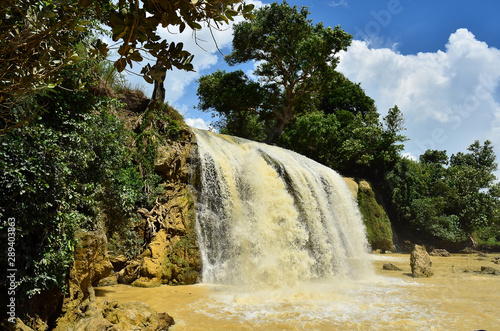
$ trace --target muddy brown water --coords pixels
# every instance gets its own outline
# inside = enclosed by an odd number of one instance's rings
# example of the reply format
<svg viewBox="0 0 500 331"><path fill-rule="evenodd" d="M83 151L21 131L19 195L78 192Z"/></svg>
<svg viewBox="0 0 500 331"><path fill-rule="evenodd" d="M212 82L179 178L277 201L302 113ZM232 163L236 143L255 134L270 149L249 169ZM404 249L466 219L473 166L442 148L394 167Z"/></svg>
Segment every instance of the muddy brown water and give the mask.
<svg viewBox="0 0 500 331"><path fill-rule="evenodd" d="M202 284L187 286L164 286L146 289L124 285L96 288L97 301L109 300L146 302L159 312L166 312L175 318L176 324L171 330L384 330L500 330L500 276L479 274L482 265L500 269L500 265L491 262L498 254L489 254L485 257L474 255L454 255L450 257L432 257L434 277L417 279L410 276L409 254L372 254L376 276L369 279L355 281L341 280L325 283L310 283L276 289L247 291L229 286ZM382 269L383 264L389 262L401 267L402 271L387 271Z"/></svg>

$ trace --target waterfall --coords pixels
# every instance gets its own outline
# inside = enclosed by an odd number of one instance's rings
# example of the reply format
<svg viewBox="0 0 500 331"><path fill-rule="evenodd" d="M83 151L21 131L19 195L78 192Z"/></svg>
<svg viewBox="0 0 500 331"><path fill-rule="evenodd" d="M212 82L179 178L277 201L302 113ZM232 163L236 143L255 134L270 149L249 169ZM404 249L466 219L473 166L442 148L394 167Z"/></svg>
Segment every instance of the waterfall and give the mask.
<svg viewBox="0 0 500 331"><path fill-rule="evenodd" d="M362 278L373 273L371 262L368 257L365 229L356 203L340 175L331 169L301 155L281 148L234 137L193 129L198 144L199 164L198 197L196 203L197 231L203 266L202 281L206 283L241 285L254 288L290 286L306 281L325 281L336 278Z"/></svg>

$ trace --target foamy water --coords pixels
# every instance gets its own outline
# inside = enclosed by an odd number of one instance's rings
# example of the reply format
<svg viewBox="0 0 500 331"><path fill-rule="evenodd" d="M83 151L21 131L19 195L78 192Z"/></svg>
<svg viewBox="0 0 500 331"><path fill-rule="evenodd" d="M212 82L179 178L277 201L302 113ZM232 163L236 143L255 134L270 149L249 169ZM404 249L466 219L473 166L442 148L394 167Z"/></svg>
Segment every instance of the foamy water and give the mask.
<svg viewBox="0 0 500 331"><path fill-rule="evenodd" d="M439 325L444 316L440 313L432 310L432 305L423 306L409 299L407 295L407 289L423 286L414 282L407 282L396 279L382 278L368 282L340 282L324 284L311 283L307 284L302 284L297 288L284 288L276 291L250 292L239 292L238 289L218 286L209 286L211 297L203 300L199 300L190 305L189 309L214 320L223 320L234 325L245 325L253 329L289 329L294 330L321 329L330 330L334 326L345 328L361 328L365 327L378 328L393 325L396 321L398 326L429 327Z"/></svg>
<svg viewBox="0 0 500 331"><path fill-rule="evenodd" d="M333 170L294 152L280 148L239 138L216 134L201 130L193 130L196 135L199 158L199 184L196 202L197 232L203 266L202 282L242 286L247 289L276 288L284 286L294 286L303 282L363 278L373 276L373 269L369 261L368 248L364 225L356 203L342 177Z"/></svg>

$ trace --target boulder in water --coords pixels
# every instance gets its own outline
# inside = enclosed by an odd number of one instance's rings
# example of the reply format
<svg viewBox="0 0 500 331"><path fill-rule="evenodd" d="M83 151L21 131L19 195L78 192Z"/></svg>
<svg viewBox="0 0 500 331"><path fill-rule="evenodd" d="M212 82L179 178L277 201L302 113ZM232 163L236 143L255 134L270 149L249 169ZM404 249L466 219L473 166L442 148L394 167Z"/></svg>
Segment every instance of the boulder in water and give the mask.
<svg viewBox="0 0 500 331"><path fill-rule="evenodd" d="M487 266L482 266L481 269L481 273L484 274L500 275L500 271L494 268Z"/></svg>
<svg viewBox="0 0 500 331"><path fill-rule="evenodd" d="M112 286L117 284L117 277L115 273L112 273L111 275L107 277L100 280L99 281L96 286L97 287Z"/></svg>
<svg viewBox="0 0 500 331"><path fill-rule="evenodd" d="M170 326L175 324L173 318L169 315L165 313L158 313L151 307L147 304L142 302L133 302L119 303L115 300L109 301L97 302L93 288L90 286L88 291L89 295L87 299L78 306L74 314L65 316L58 321L56 331L69 330L81 331L94 330L147 330L151 331L162 330L168 330Z"/></svg>
<svg viewBox="0 0 500 331"><path fill-rule="evenodd" d="M415 245L412 251L410 258L410 264L412 272L412 276L415 278L425 277L429 277L433 275L432 268L431 269L432 263L430 257L426 250L421 246Z"/></svg>
<svg viewBox="0 0 500 331"><path fill-rule="evenodd" d="M111 323L113 327L119 330L134 330L138 329L145 330L158 330L160 325L158 313L148 305L142 302L133 302L119 303L115 300L110 302L103 302L100 309L105 320Z"/></svg>
<svg viewBox="0 0 500 331"><path fill-rule="evenodd" d="M431 256L436 256L449 257L452 255L445 249L434 249L428 254Z"/></svg>
<svg viewBox="0 0 500 331"><path fill-rule="evenodd" d="M465 254L474 254L478 253L478 251L470 247L467 247L465 248L461 250L460 249L460 253Z"/></svg>
<svg viewBox="0 0 500 331"><path fill-rule="evenodd" d="M384 270L401 271L402 269L391 263L387 263L383 265L383 270Z"/></svg>

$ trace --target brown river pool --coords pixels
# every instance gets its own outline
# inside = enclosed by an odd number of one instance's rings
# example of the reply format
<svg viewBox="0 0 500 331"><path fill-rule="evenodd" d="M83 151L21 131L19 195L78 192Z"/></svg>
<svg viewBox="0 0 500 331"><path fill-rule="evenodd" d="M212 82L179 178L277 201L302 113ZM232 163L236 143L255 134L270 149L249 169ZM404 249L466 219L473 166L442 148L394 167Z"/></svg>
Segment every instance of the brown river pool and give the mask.
<svg viewBox="0 0 500 331"><path fill-rule="evenodd" d="M500 330L500 276L480 274L481 265L500 269L500 265L491 261L500 254L489 254L483 258L476 254L447 257L432 257L434 277L415 279L410 276L409 254L371 254L376 276L360 281L337 281L325 283L310 283L277 289L245 291L229 286L202 284L186 286L164 286L153 288L140 288L124 285L96 288L97 300L140 301L146 302L159 312L166 312L172 316L176 323L172 330L377 330ZM391 262L403 271L387 271L382 269L383 264Z"/></svg>

